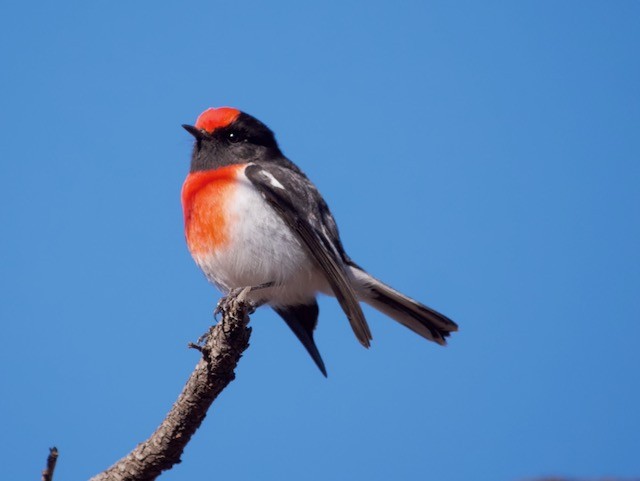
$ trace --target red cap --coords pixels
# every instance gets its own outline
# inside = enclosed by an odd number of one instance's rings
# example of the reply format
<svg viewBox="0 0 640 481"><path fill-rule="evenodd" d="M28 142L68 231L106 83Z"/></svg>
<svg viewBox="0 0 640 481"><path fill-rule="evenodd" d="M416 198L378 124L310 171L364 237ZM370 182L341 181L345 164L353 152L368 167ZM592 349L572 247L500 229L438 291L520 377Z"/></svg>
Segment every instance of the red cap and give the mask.
<svg viewBox="0 0 640 481"><path fill-rule="evenodd" d="M240 111L234 108L226 107L222 107L218 108L210 108L204 111L198 118L195 125L196 128L204 130L210 133L214 131L215 129L225 127L231 124L239 116Z"/></svg>

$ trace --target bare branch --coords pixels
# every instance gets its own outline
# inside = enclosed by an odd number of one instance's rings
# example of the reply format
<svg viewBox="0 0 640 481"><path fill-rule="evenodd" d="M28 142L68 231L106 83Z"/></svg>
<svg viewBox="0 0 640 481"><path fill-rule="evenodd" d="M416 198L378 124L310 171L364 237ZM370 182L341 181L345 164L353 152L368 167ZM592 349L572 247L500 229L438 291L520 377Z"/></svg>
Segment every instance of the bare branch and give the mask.
<svg viewBox="0 0 640 481"><path fill-rule="evenodd" d="M140 444L131 452L105 471L93 477L90 481L148 481L156 479L161 473L180 461L180 457L187 444L204 419L208 409L217 396L235 377L234 370L242 354L249 344L250 330L248 326L250 307L238 298L225 302L221 321L211 328L202 345L189 345L201 351L202 357L186 384L182 392L165 419L148 440Z"/></svg>
<svg viewBox="0 0 640 481"><path fill-rule="evenodd" d="M52 447L49 454L47 458L47 462L46 467L42 472L42 481L52 481L57 461L58 455L58 451L56 447Z"/></svg>

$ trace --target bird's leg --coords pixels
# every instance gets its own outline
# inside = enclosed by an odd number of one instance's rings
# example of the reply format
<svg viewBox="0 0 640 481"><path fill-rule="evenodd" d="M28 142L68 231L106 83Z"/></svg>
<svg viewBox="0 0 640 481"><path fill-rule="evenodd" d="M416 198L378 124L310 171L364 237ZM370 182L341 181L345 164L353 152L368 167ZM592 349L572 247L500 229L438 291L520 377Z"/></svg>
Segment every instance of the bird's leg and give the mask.
<svg viewBox="0 0 640 481"><path fill-rule="evenodd" d="M235 301L242 302L246 302L246 297L248 293L255 289L259 289L267 285L265 284L254 287L248 286L247 287L230 289L227 295L220 298L217 303L214 313L214 319L217 321L218 314L224 313L231 308L231 303ZM202 346L206 340L210 332L208 331L201 335L196 343L191 343L190 347L198 348L198 346ZM263 304L261 303L257 305L254 303L250 303L250 307L249 314L253 313L256 308Z"/></svg>
<svg viewBox="0 0 640 481"><path fill-rule="evenodd" d="M236 302L247 303L246 297L253 289L260 288L265 285L260 285L255 288L250 286L239 288L231 289L228 295L221 298L218 302L215 310L214 311L214 320L218 314L227 312L231 307L231 303ZM196 343L190 343L189 347L197 349L202 351L202 347L211 331L211 329L202 335L201 335ZM253 313L258 306L251 302L248 302L249 306L249 314Z"/></svg>
<svg viewBox="0 0 640 481"><path fill-rule="evenodd" d="M218 302L214 313L214 317L221 313L224 313L229 307L231 302L235 301L244 302L248 302L250 306L250 313L252 313L266 302L265 300L253 301L247 301L246 298L250 292L256 291L270 287L274 285L273 281L253 286L249 286L231 289L227 296L222 297Z"/></svg>
<svg viewBox="0 0 640 481"><path fill-rule="evenodd" d="M251 287L250 288L251 291L259 290L271 287L275 285L275 282L271 281L269 282L268 282Z"/></svg>

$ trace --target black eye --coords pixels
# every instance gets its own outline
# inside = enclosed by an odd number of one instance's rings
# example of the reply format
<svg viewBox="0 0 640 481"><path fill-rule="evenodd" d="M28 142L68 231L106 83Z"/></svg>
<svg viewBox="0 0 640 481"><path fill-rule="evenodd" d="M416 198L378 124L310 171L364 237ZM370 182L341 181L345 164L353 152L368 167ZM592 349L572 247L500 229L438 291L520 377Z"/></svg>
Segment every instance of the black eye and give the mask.
<svg viewBox="0 0 640 481"><path fill-rule="evenodd" d="M237 131L229 131L227 134L227 138L229 142L234 143L240 142L244 140L243 136Z"/></svg>

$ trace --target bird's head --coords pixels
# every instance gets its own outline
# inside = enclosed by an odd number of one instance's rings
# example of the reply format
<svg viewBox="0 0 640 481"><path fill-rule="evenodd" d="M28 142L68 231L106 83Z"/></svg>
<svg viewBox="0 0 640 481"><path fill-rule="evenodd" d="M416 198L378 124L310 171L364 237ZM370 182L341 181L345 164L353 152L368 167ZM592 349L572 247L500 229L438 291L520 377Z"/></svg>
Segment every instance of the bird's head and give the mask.
<svg viewBox="0 0 640 481"><path fill-rule="evenodd" d="M230 107L208 108L197 119L195 125L182 125L196 139L192 155L190 172L213 169L227 165L240 164L260 160L267 160L282 156L272 131L257 119L250 115Z"/></svg>

